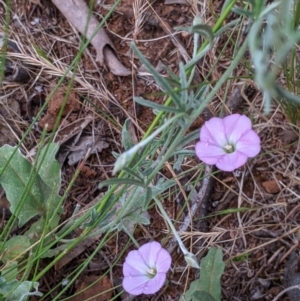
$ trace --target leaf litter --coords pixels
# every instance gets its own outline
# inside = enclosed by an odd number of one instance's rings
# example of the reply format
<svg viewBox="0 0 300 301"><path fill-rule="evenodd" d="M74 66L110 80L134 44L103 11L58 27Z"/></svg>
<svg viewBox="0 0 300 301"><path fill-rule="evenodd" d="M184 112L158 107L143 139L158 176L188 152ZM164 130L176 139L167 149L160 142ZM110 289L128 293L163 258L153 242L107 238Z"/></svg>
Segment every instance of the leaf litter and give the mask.
<svg viewBox="0 0 300 301"><path fill-rule="evenodd" d="M114 48L113 44L103 28L98 29L99 23L95 16L90 14L89 8L86 3L82 0L67 0L63 1L57 0L51 0L61 12L72 25L80 32L85 35L89 41L91 38L91 43L97 51L96 61L100 63L101 66L103 66L105 61L109 67L111 72L116 75L123 76L131 75L131 71L126 68L122 64L117 58L114 52Z"/></svg>
<svg viewBox="0 0 300 301"><path fill-rule="evenodd" d="M243 171L246 175L242 178L237 174L222 173L215 176L215 182L208 206L208 214L218 214L207 219L208 232L201 232L198 228L187 229L180 234L186 239L187 245L191 240L200 241L196 249L202 255L211 245L222 247L227 261L222 281L222 294L226 300L249 300L256 296L270 301L284 288L283 271L289 255L298 244L297 227L298 215L297 202L300 189L297 179L299 175L298 168L300 162L297 129L290 126L281 108L273 105L271 115L267 117L260 115L262 99L260 93L254 88L254 98L250 102L245 96L243 104L237 109L255 117L258 131L264 147L263 153L259 158L255 158ZM99 117L99 112L80 99L80 110L64 117L66 123L71 124L82 116L82 120L72 127L66 130L61 141L71 149L79 151L82 146L80 137L89 136L102 137L109 146L90 156L86 163L97 171L96 182L80 175L64 204L64 219L69 218L76 203L87 204L99 194L98 183L110 177L111 167L115 160L111 152L121 152L119 123L123 124L126 114L131 114L142 129L146 129L154 116L151 111L143 108L135 115L131 96L147 94L151 100L161 103L163 98L154 94L159 91L151 76L137 77L133 89L131 78L120 78L105 68L99 69L93 58L95 48L87 49L80 64L80 73L76 74L74 89L79 96L83 95L104 110L108 107L116 124ZM55 85L79 49L78 37L60 14L48 3L40 2L44 9L31 3L26 6L18 5L12 0L15 16L27 16L12 23L10 37L28 50L27 55L33 57L31 64L37 67L36 82L50 88L49 82ZM166 33L157 22L151 22L151 9L146 21L137 36L138 48L156 65L160 61L177 73L178 60L183 60L168 38L162 38L159 43L155 41ZM118 53L122 65L130 67L127 54L129 47L126 37L132 33L134 20L133 14L129 13L122 15L118 7L106 24L111 41L111 45L104 38L99 45L105 63L105 47L109 47ZM15 126L19 138L30 123L26 111L26 96L34 92L34 83L25 84L9 84L1 85L1 100L9 100L2 103L8 108L12 98L18 99L20 122L7 121L10 126L5 135L11 136ZM191 6L180 4L163 5L171 1L157 1L151 6L162 19L166 18L172 27L192 23ZM217 80L229 64L228 53L232 53L231 45L227 46L224 53L219 51L228 40L227 35L219 39L216 46L208 56L201 62L199 76L215 64L215 57L220 57L220 65L211 73L212 80ZM174 251L173 256L176 260L175 273L170 276L172 281L162 295L155 296L160 300L166 296L175 299L182 293L183 279L190 283L195 274L181 273L185 266L182 259ZM166 229L164 221L152 207L149 211L152 220L150 226L139 227L134 234L144 240L164 238ZM93 252L95 244L91 243L77 258L63 266L60 271L50 270L43 280L53 287L57 284L54 280L58 274L59 281L64 278L64 273L75 267L77 262L84 260L89 252ZM120 232L118 239L111 239L103 249L110 262L118 256L119 250L125 246L128 240L127 236ZM164 206L174 221L183 205L183 199L180 194L176 197L171 197L164 200ZM36 147L40 138L40 129L35 129L24 143L23 152ZM274 179L278 173L283 175L280 181L280 192L270 193L264 190L262 183L266 182L277 183ZM62 192L75 170L77 163L70 166L64 163L62 169L63 183ZM98 1L93 10L99 15L104 15L113 1L108 1L104 4ZM221 110L220 105L221 95L217 95L213 103L209 105L209 111L214 115L218 115ZM33 49L42 48L51 62L45 65L43 58L35 57ZM181 43L191 54L190 36L178 34ZM120 268L114 267L112 281L115 285L121 277ZM130 13L132 2L123 0L120 7ZM185 163L185 168L193 167L200 162L191 159ZM253 210L237 213L233 210L239 205ZM282 142L282 133L286 131L296 132ZM239 82L235 82L229 89L229 95L233 93ZM41 21L33 26L29 23L37 16ZM222 207L231 212L223 215L217 210ZM167 168L163 170L165 177L173 177ZM93 273L99 276L99 272L87 268L86 273ZM197 129L204 119L202 115L197 122ZM185 177L181 182L189 183L191 177ZM76 143L67 145L76 135ZM16 139L4 143L15 145ZM140 300L153 300L153 299L142 296ZM216 12L219 8L218 2L214 8ZM237 219L238 214L241 218L242 224ZM81 30L68 20L82 34ZM1 12L5 11L1 3ZM80 152L78 159L84 154ZM54 28L52 22L57 22ZM141 135L140 129L136 135ZM241 68L237 73L242 74Z"/></svg>

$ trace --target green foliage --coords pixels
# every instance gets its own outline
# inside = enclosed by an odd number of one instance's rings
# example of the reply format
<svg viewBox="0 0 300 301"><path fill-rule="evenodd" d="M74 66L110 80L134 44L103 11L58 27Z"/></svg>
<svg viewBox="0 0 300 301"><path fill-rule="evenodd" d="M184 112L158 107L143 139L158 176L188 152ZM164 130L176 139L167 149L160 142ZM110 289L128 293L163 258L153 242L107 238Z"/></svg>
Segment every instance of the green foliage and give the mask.
<svg viewBox="0 0 300 301"><path fill-rule="evenodd" d="M10 281L12 282L8 282L2 277L0 277L0 301L26 301L29 296L37 296L41 297L43 294L38 291L39 282L34 282L26 281L20 282L16 280ZM31 292L32 290L33 289L36 291Z"/></svg>
<svg viewBox="0 0 300 301"><path fill-rule="evenodd" d="M40 216L23 235L14 236L4 242L0 242L2 252L1 256L1 260L5 265L2 269L0 283L0 300L12 300L16 301L27 300L27 297L32 295L41 296L43 295L37 291L38 283L27 281L20 282L15 280L19 272L20 264L33 244L41 238L45 230L50 231L57 227L60 219L57 213L53 214L59 205L61 198L58 194L61 185L60 164L54 159L59 145L52 143L47 145L38 153L34 165L23 156L19 150L14 147L6 145L0 148L0 165L2 168L2 173L0 177L0 182L10 203L10 210L18 219L20 227L34 217ZM44 244L50 241L51 236L43 240ZM34 288L36 292L29 292Z"/></svg>
<svg viewBox="0 0 300 301"><path fill-rule="evenodd" d="M122 128L122 144L125 150L129 150L130 148L134 146L134 144L128 128L129 126L130 119L126 119Z"/></svg>
<svg viewBox="0 0 300 301"><path fill-rule="evenodd" d="M221 301L221 290L220 279L224 270L225 265L222 259L223 255L221 249L215 248L211 248L206 256L201 260L200 267L201 274L200 279L197 279L191 283L189 290L181 297L180 301Z"/></svg>
<svg viewBox="0 0 300 301"><path fill-rule="evenodd" d="M237 255L231 259L235 262L240 262L247 261L249 258L250 253L246 253L242 255Z"/></svg>
<svg viewBox="0 0 300 301"><path fill-rule="evenodd" d="M23 235L19 235L13 237L4 243L4 251L1 257L1 260L5 263L11 260L13 260L26 251L31 245L29 238Z"/></svg>
<svg viewBox="0 0 300 301"><path fill-rule="evenodd" d="M205 291L197 291L199 290L195 291L192 298L196 299L194 300L203 301L219 301L217 300L213 297L212 296L212 295Z"/></svg>
<svg viewBox="0 0 300 301"><path fill-rule="evenodd" d="M6 196L11 205L10 210L18 218L20 227L22 226L32 218L38 215L46 217L50 213L57 207L61 199L61 198L58 194L58 189L60 185L60 169L58 169L58 163L54 158L55 146L50 147L50 158L47 157L48 151L45 155L44 150L40 153L45 160L45 167L41 161L38 161L42 167L38 170L21 154L21 152L14 147L6 145L0 148L0 166L2 166L2 173L0 177L0 183L5 191L6 192Z"/></svg>
<svg viewBox="0 0 300 301"><path fill-rule="evenodd" d="M300 30L295 25L295 20L292 13L295 13L293 0L276 1L265 7L265 1L255 1L254 9L253 13L254 21L249 33L249 49L251 53L255 76L256 81L263 93L264 97L265 112L269 113L272 99L284 99L291 102L300 104L300 97L282 88L277 81L279 72L281 71L283 65L286 61L288 55L295 47L300 40Z"/></svg>
<svg viewBox="0 0 300 301"><path fill-rule="evenodd" d="M46 221L44 217L39 218L36 222L32 223L30 227L23 235L29 238L31 243L37 242L42 235L46 227L48 233L54 229L59 225L60 217L58 214L56 214ZM45 243L53 238L49 237L45 239L44 243Z"/></svg>
<svg viewBox="0 0 300 301"><path fill-rule="evenodd" d="M41 151L40 155L39 156L36 160L36 165L38 168L38 173L42 179L48 186L52 187L54 193L58 194L60 189L61 183L61 169L60 165L56 159L55 158L56 155L59 149L59 144L55 143L50 143L45 146Z"/></svg>
<svg viewBox="0 0 300 301"><path fill-rule="evenodd" d="M19 271L19 265L17 261L11 261L10 263L9 261L9 265L7 265L2 268L1 275L4 279L8 282L15 280L17 278Z"/></svg>

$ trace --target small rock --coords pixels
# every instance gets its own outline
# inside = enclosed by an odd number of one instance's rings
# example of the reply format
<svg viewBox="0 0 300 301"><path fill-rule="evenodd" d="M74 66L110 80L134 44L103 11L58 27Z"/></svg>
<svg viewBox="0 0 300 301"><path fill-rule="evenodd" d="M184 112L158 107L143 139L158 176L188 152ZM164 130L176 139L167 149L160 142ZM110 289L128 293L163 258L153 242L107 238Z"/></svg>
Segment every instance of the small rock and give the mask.
<svg viewBox="0 0 300 301"><path fill-rule="evenodd" d="M276 194L280 192L280 188L276 181L274 180L268 180L270 181L266 181L262 182L262 185L266 192L270 194Z"/></svg>

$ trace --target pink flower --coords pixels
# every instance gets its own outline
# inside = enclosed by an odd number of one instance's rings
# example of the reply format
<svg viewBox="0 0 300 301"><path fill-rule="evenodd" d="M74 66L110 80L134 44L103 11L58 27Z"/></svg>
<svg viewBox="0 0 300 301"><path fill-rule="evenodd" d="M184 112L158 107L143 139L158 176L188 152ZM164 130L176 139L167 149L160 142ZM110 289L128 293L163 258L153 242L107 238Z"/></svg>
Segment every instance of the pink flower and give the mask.
<svg viewBox="0 0 300 301"><path fill-rule="evenodd" d="M260 151L260 138L252 129L252 125L250 119L244 115L234 114L223 118L212 118L203 125L200 132L200 142L197 143L195 147L196 154L198 158L207 164L213 165L215 164L220 170L227 171L233 171L246 163L248 157L255 157Z"/></svg>
<svg viewBox="0 0 300 301"><path fill-rule="evenodd" d="M124 273L123 286L125 290L132 295L147 294L154 294L163 286L166 276L171 264L171 256L159 243L154 241L145 244L137 250L130 251L125 260L123 267L123 275Z"/></svg>

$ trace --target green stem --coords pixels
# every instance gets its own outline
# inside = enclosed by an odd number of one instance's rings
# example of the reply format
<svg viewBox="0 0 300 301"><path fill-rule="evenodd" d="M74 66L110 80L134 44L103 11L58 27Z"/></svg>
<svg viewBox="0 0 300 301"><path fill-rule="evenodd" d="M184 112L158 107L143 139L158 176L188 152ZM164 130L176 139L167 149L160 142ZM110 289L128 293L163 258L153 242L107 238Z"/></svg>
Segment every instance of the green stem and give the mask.
<svg viewBox="0 0 300 301"><path fill-rule="evenodd" d="M221 28L223 23L231 11L232 8L237 1L238 0L233 0L225 9L213 28L213 33L215 33ZM149 127L144 136L142 140L147 138L157 125L159 121L162 117L164 113L164 112L161 111L155 118L151 125ZM204 50L207 45L209 44L209 40L206 40L201 46L197 53L197 54ZM169 107L172 102L172 98L170 97L169 96L164 105ZM191 72L192 68L191 66L191 68L187 70L187 75Z"/></svg>
<svg viewBox="0 0 300 301"><path fill-rule="evenodd" d="M235 3L237 2L237 0L233 0L225 9L213 28L213 33L215 33L221 28L223 23L227 17ZM159 121L162 117L164 113L164 112L161 111L155 118L144 135L142 139L142 141L147 139L151 134L159 122ZM118 186L117 185L113 185L110 190L109 190L101 201L98 208L97 207L97 212L101 212L101 211L104 207ZM199 50L198 53L199 53L210 43L207 39L202 45ZM171 96L170 98L169 96L164 105L169 107L172 102ZM122 170L118 176L118 178L122 178L125 174L126 173ZM219 89L221 85L216 84L218 85L218 89ZM201 110L203 110L202 106L201 105ZM209 102L205 102L205 106L207 103ZM175 90L177 90L176 87ZM214 90L216 94L216 91Z"/></svg>

